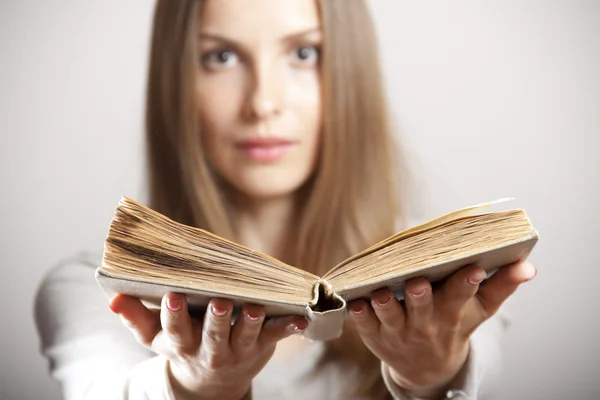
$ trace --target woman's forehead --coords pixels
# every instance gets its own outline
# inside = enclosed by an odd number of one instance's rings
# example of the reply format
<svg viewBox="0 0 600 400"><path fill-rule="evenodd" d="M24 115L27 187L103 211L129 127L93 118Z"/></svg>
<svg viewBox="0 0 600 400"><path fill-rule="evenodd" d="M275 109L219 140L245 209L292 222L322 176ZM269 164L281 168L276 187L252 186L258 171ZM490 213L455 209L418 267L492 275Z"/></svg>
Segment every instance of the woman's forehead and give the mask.
<svg viewBox="0 0 600 400"><path fill-rule="evenodd" d="M267 38L280 39L320 27L319 11L316 0L206 0L199 18L199 32L210 35L227 37L233 40L250 40L254 38Z"/></svg>

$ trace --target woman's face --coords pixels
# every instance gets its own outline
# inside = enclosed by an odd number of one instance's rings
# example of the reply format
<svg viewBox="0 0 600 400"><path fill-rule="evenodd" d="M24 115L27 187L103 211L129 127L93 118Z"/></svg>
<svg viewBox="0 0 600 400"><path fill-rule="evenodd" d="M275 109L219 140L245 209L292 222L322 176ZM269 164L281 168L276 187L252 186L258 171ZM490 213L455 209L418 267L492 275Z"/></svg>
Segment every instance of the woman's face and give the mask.
<svg viewBox="0 0 600 400"><path fill-rule="evenodd" d="M198 68L197 91L204 144L209 161L216 171L241 193L257 199L266 199L290 194L300 187L312 173L316 163L321 125L321 97L319 67L319 58L322 36L316 0L206 0L199 21L198 43L200 59Z"/></svg>

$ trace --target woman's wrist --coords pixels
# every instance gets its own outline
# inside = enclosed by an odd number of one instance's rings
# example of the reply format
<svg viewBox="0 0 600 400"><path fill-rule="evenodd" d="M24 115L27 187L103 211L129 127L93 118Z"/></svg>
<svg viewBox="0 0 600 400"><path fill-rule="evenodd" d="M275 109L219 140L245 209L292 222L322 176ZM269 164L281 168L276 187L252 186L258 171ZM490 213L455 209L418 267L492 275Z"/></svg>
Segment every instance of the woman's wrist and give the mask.
<svg viewBox="0 0 600 400"><path fill-rule="evenodd" d="M249 393L251 389L251 382L241 384L238 382L228 382L222 385L198 385L184 378L181 369L167 361L168 380L173 394L177 400L241 400L250 399Z"/></svg>
<svg viewBox="0 0 600 400"><path fill-rule="evenodd" d="M393 382L401 388L407 391L417 398L424 399L431 399L431 400L444 398L445 394L451 387L451 385L464 368L467 362L470 350L470 346L468 341L466 347L461 353L456 362L451 362L456 365L447 372L435 373L436 377L426 382L421 381L417 382L413 382L400 374L393 367L389 366L389 375ZM421 379L424 374L419 374Z"/></svg>
<svg viewBox="0 0 600 400"><path fill-rule="evenodd" d="M451 378L430 386L414 386L407 382L400 376L397 373L394 369L390 368L389 375L392 380L396 385L409 393L413 396L422 399L434 400L443 398L449 388L454 376Z"/></svg>

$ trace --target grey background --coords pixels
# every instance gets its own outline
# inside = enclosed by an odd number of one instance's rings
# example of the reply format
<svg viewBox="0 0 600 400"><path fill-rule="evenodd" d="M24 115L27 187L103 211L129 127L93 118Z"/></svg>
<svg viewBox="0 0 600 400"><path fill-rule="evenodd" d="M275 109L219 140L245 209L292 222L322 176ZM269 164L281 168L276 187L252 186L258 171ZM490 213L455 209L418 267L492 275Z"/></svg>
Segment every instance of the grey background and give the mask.
<svg viewBox="0 0 600 400"><path fill-rule="evenodd" d="M416 222L455 208L507 196L516 197L514 206L526 208L542 238L532 257L540 276L517 293L512 300L513 325L505 341L504 375L499 383L498 399L600 399L599 299L595 291L600 274L598 243L600 231L600 1L542 0L423 2L372 0L378 25L390 100L396 124L408 149L418 185ZM0 206L2 270L0 297L4 318L0 328L0 399L59 399L58 387L47 375L47 362L41 357L32 315L34 294L45 273L61 259L82 250L100 251L115 205L122 194L142 200L141 119L152 1L3 0L0 4Z"/></svg>

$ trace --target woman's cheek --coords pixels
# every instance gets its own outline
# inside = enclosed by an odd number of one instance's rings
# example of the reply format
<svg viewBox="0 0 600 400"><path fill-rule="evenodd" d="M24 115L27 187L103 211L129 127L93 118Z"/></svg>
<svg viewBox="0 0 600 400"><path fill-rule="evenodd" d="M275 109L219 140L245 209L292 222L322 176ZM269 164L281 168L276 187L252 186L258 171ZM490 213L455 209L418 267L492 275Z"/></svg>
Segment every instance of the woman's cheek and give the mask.
<svg viewBox="0 0 600 400"><path fill-rule="evenodd" d="M297 70L293 70L289 72L289 80L291 84L290 95L293 104L301 104L304 106L311 106L316 108L320 108L321 98L321 85L319 73L317 69L301 69Z"/></svg>
<svg viewBox="0 0 600 400"><path fill-rule="evenodd" d="M308 154L308 159L313 159L318 151L319 137L322 130L322 101L321 86L319 76L316 71L305 71L299 75L294 90L296 94L295 101L296 113L299 125L301 127L303 140L307 148L305 149Z"/></svg>
<svg viewBox="0 0 600 400"><path fill-rule="evenodd" d="M231 169L231 160L236 158L231 154L232 150L230 134L234 133L237 114L233 107L235 93L231 89L226 80L220 79L206 79L198 89L198 100L199 113L201 124L201 134L207 158L220 174L227 175L226 170Z"/></svg>
<svg viewBox="0 0 600 400"><path fill-rule="evenodd" d="M198 88L199 104L201 121L210 127L212 131L225 134L228 129L227 127L235 124L238 113L240 97L239 91L235 90L236 85L229 79L208 79Z"/></svg>

